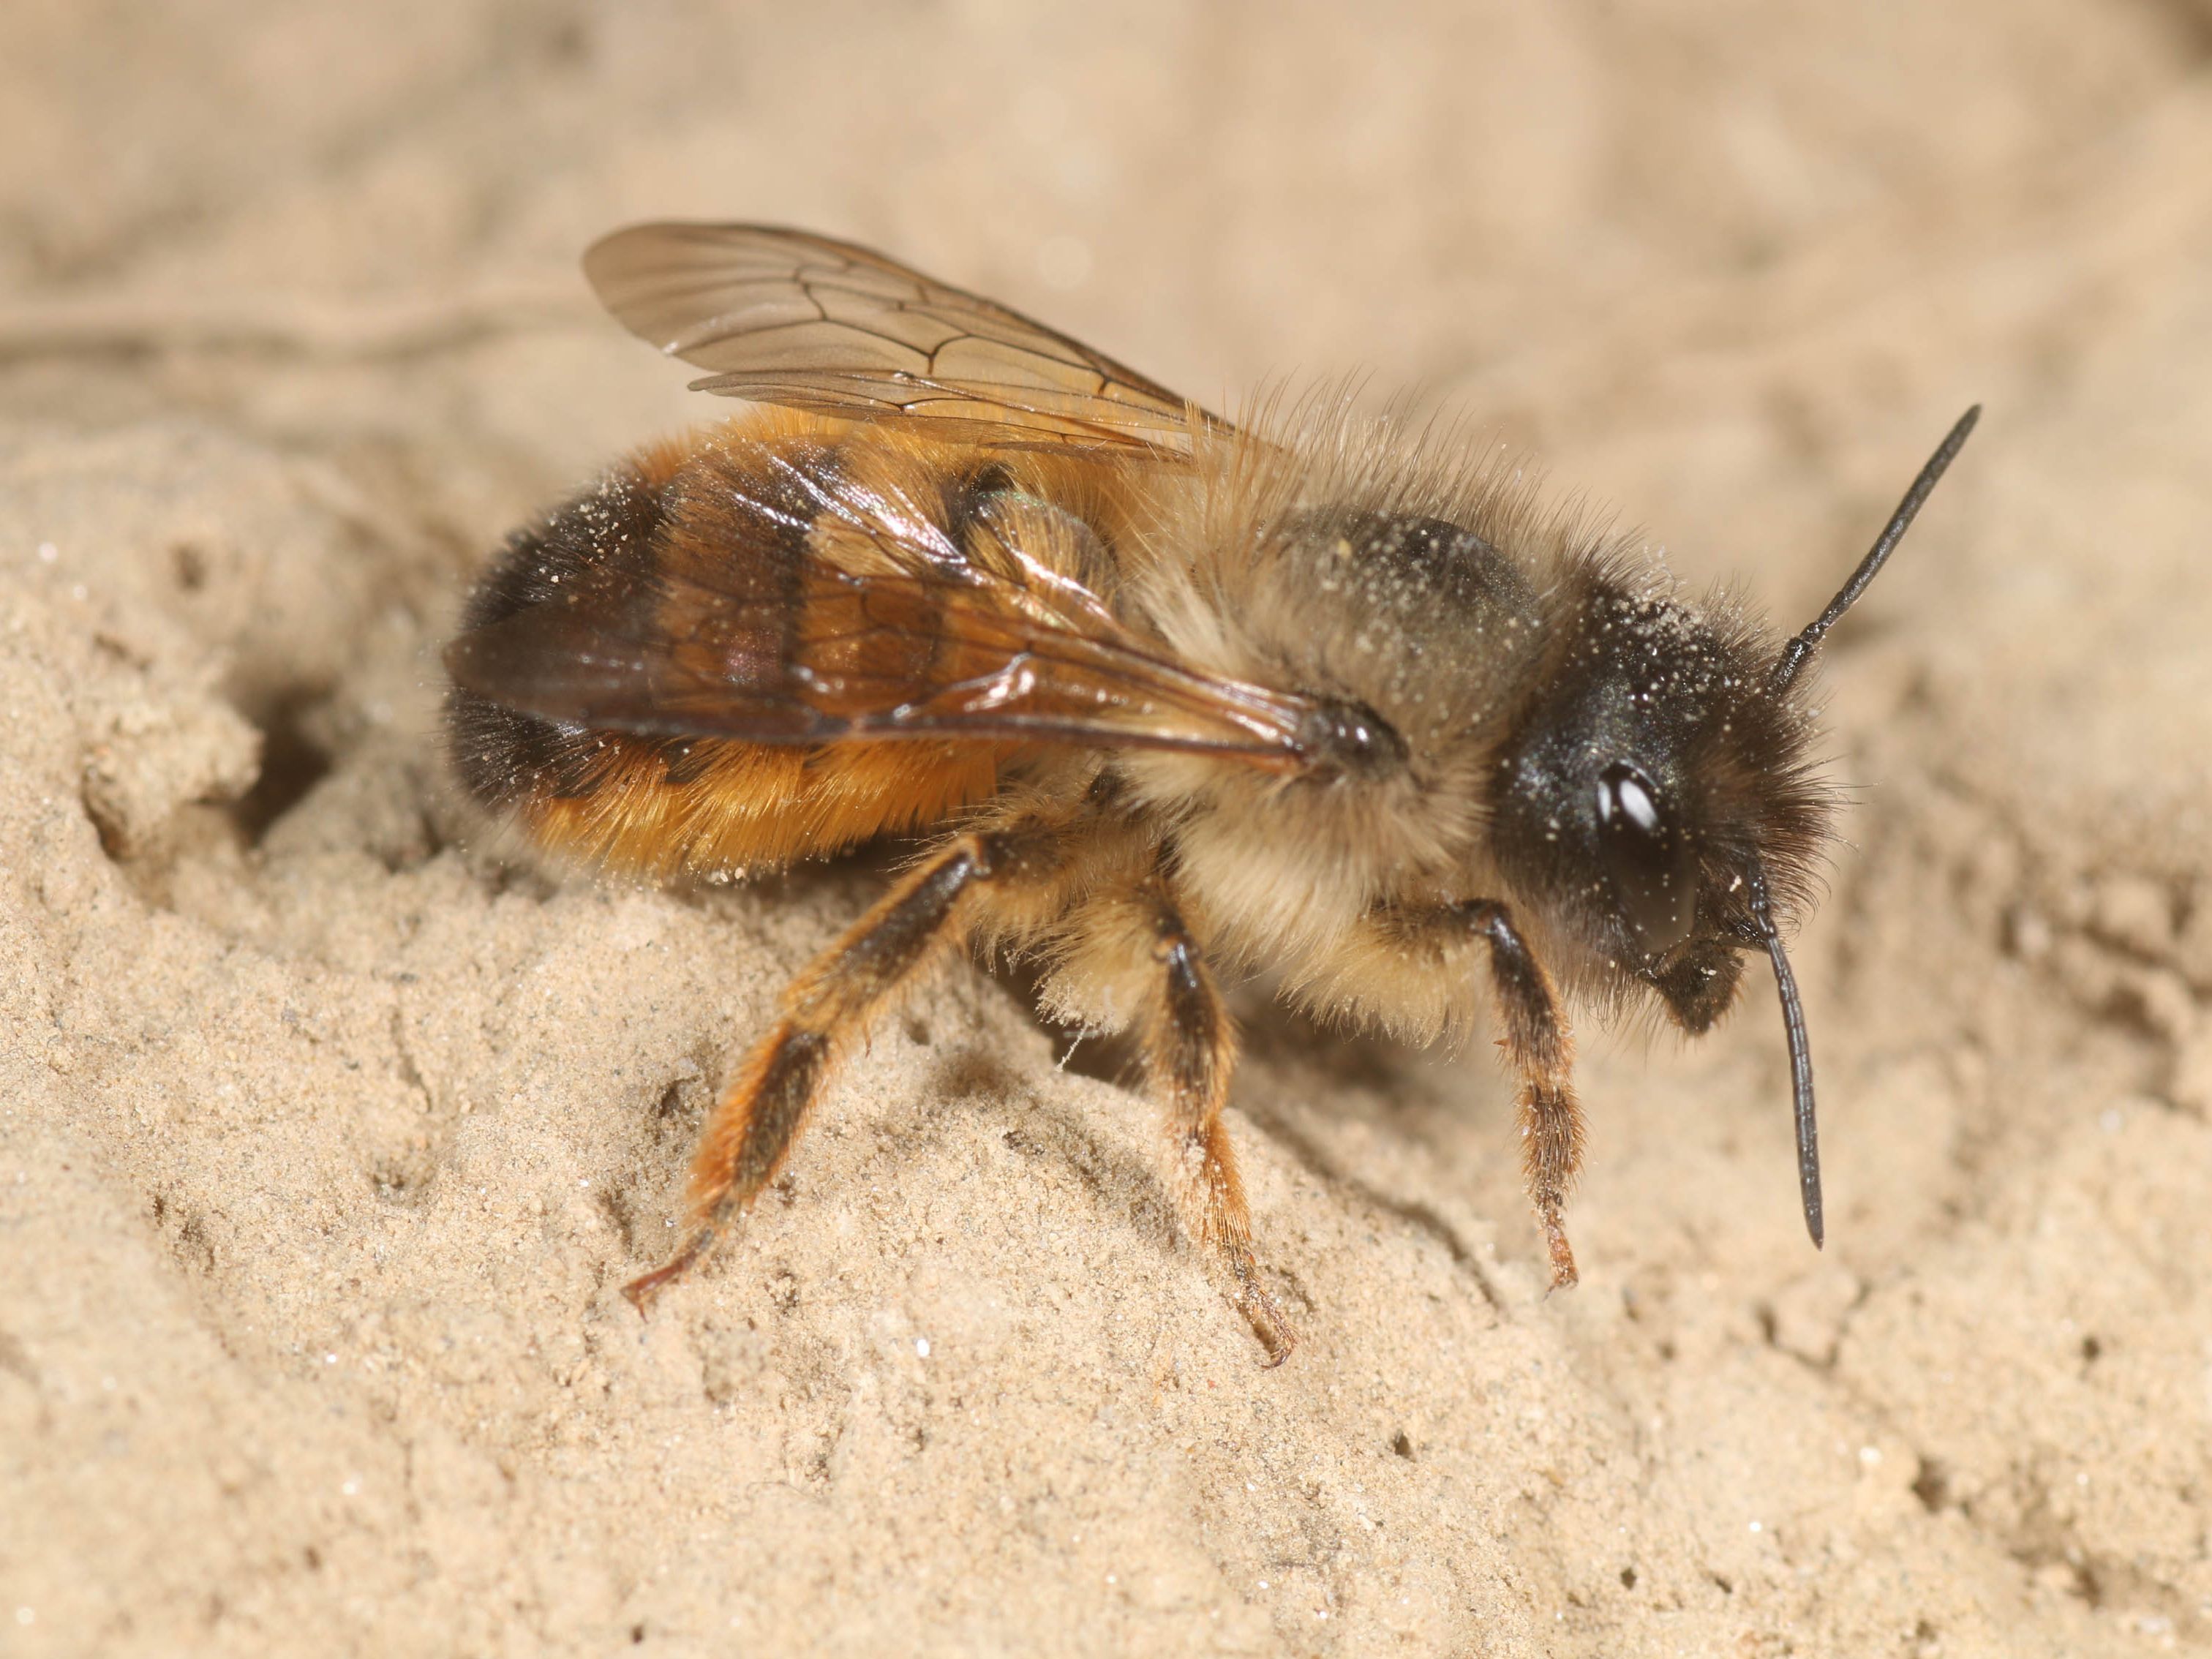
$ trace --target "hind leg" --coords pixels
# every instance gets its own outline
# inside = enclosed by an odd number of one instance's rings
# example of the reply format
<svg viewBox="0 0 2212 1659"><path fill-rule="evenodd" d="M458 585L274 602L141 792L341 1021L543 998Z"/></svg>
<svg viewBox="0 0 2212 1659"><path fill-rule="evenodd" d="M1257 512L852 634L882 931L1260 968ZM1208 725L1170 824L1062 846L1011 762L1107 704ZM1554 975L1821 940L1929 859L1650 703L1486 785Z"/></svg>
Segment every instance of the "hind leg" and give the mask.
<svg viewBox="0 0 2212 1659"><path fill-rule="evenodd" d="M623 1292L642 1313L659 1291L686 1273L776 1177L840 1056L874 1016L892 1004L940 951L965 940L984 894L1059 863L1050 831L1016 828L962 836L909 874L798 976L784 994L778 1025L753 1048L702 1132L693 1162L689 1198L692 1230L669 1261L625 1285Z"/></svg>

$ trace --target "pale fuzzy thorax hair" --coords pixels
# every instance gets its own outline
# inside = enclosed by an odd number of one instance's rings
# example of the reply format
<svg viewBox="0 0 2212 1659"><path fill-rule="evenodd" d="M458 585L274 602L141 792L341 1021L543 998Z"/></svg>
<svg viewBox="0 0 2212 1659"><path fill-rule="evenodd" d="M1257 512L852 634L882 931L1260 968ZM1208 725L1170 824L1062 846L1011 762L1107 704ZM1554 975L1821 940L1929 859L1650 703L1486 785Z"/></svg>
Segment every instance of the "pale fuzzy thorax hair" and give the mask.
<svg viewBox="0 0 2212 1659"><path fill-rule="evenodd" d="M1644 1003L1646 993L1551 896L1516 890L1494 858L1491 800L1500 750L1528 699L1540 693L1601 599L1641 607L1636 627L1676 659L1724 667L1768 662L1780 642L1729 592L1688 597L1662 560L1578 500L1547 502L1534 469L1465 421L1363 415L1340 385L1292 398L1277 392L1234 430L1194 427L1190 465L1147 492L1124 556L1124 599L1176 655L1212 674L1346 697L1380 715L1406 741L1407 763L1401 774L1351 787L1296 782L1182 754L1133 754L1115 763L1138 797L1175 824L1176 871L1221 961L1274 970L1294 1000L1333 1020L1378 1024L1416 1041L1464 1030L1482 994L1478 961L1449 962L1372 925L1378 907L1415 909L1481 896L1512 902L1517 927L1572 997L1608 1016ZM1524 586L1522 614L1505 617L1431 601L1393 609L1389 561L1370 563L1340 592L1285 552L1285 526L1347 525L1346 570L1360 561L1359 525L1393 520L1433 520L1477 538ZM1775 712L1772 766L1755 775L1726 756L1708 763L1717 795L1752 823L1779 801L1787 832L1764 848L1778 909L1805 904L1829 804L1797 741L1810 722L1796 698ZM1714 862L1741 860L1747 848L1723 836L1713 844Z"/></svg>
<svg viewBox="0 0 2212 1659"><path fill-rule="evenodd" d="M1499 726L1536 639L1455 640L1440 617L1433 672L1407 653L1420 642L1381 637L1286 570L1279 533L1303 514L1399 515L1444 521L1471 532L1509 559L1539 601L1574 562L1621 556L1585 512L1547 507L1531 470L1460 422L1434 420L1418 427L1356 410L1344 386L1325 386L1296 398L1279 392L1259 404L1234 433L1198 428L1188 472L1151 492L1126 560L1127 599L1177 657L1226 678L1335 690L1370 707L1407 739L1413 763L1404 775L1367 788L1314 788L1182 755L1130 755L1121 767L1141 799L1178 818L1179 875L1203 901L1214 951L1233 961L1274 965L1338 1012L1351 1011L1350 986L1376 983L1379 946L1350 942L1360 918L1382 899L1435 902L1463 896L1490 877L1484 834L1485 731ZM1377 1012L1408 1034L1432 1033L1451 1020L1429 963L1407 965L1413 986Z"/></svg>
<svg viewBox="0 0 2212 1659"><path fill-rule="evenodd" d="M1298 390L1279 386L1255 395L1232 430L1200 426L1193 434L1191 472L1204 514L1195 527L1175 510L1179 496L1162 496L1170 511L1153 531L1189 546L1194 537L1225 570L1265 550L1253 532L1301 507L1322 507L1434 518L1458 525L1536 568L1554 563L1565 552L1608 543L1605 525L1577 501L1547 503L1540 471L1463 413L1441 413L1415 422L1402 406L1366 411L1356 401L1358 381L1346 378Z"/></svg>

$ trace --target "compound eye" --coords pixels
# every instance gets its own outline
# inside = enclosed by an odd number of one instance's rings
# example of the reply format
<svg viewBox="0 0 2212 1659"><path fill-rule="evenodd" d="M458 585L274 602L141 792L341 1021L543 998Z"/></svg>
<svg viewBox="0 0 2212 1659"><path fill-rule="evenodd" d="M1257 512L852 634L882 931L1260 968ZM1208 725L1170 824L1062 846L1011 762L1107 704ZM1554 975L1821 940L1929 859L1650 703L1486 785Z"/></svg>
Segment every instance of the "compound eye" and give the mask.
<svg viewBox="0 0 2212 1659"><path fill-rule="evenodd" d="M1620 913L1649 959L1658 957L1690 934L1695 914L1695 868L1688 842L1665 810L1655 785L1638 767L1625 762L1608 766L1598 781L1599 842Z"/></svg>

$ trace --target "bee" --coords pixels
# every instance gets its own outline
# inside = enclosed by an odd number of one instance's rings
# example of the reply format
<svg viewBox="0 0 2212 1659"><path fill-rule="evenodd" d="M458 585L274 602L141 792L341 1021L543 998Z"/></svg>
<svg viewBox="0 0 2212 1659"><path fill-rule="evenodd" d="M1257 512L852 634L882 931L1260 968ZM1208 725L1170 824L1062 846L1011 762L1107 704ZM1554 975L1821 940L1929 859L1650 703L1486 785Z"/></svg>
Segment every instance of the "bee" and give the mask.
<svg viewBox="0 0 2212 1659"><path fill-rule="evenodd" d="M1771 964L1789 1046L1803 1217L1816 1247L1823 1232L1811 1058L1783 933L1808 907L1835 799L1817 773L1802 671L1881 568L1975 422L1969 410L1926 465L1875 544L1820 616L1785 643L1726 597L1692 599L1619 538L1544 509L1491 452L1358 417L1328 400L1237 426L1019 313L841 240L775 227L661 222L621 229L587 251L586 275L617 319L752 410L636 455L505 546L447 650L450 754L468 793L551 854L660 878L768 871L886 836L919 840L912 867L795 979L703 1126L690 1171L688 1226L672 1257L625 1287L641 1312L738 1223L783 1167L815 1104L865 1031L942 957L962 947L1033 962L1046 1014L1087 1030L1129 1033L1164 1128L1163 1172L1182 1221L1275 1364L1297 1339L1260 1265L1224 1109L1238 1046L1222 983L1261 973L1311 1017L1422 1042L1460 1036L1490 1014L1516 1091L1522 1168L1557 1288L1577 1277L1563 1213L1584 1151L1565 1006L1656 1005L1686 1033L1704 1033L1735 1000L1747 953Z"/></svg>

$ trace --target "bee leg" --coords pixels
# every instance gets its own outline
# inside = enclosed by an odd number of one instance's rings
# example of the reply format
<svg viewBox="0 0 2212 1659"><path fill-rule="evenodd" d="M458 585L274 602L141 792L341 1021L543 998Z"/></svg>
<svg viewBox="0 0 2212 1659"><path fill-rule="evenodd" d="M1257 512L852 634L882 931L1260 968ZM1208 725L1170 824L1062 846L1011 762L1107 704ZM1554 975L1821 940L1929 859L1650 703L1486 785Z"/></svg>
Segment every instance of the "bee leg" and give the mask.
<svg viewBox="0 0 2212 1659"><path fill-rule="evenodd" d="M1252 1249L1249 1209L1222 1112L1237 1054L1234 1026L1182 920L1163 895L1158 898L1153 955L1162 972L1135 1019L1149 1087L1164 1106L1170 1184L1185 1228L1193 1240L1213 1250L1232 1277L1232 1298L1267 1352L1269 1366L1281 1364L1297 1344L1296 1332L1262 1281Z"/></svg>
<svg viewBox="0 0 2212 1659"><path fill-rule="evenodd" d="M1490 947L1493 989L1501 1017L1500 1045L1521 1079L1516 1103L1525 1187L1542 1224L1548 1246L1552 1289L1572 1286L1578 1277L1561 1212L1579 1167L1584 1139L1583 1121L1571 1084L1573 1046L1556 992L1547 975L1514 928L1507 907L1495 901L1476 899L1458 907L1459 913Z"/></svg>
<svg viewBox="0 0 2212 1659"><path fill-rule="evenodd" d="M688 1206L694 1229L669 1261L624 1286L623 1293L642 1313L659 1291L687 1272L778 1175L841 1052L941 947L963 936L978 890L1016 872L1036 846L1034 838L1003 831L963 836L910 873L799 975L783 994L781 1021L750 1052L701 1134L692 1168Z"/></svg>

